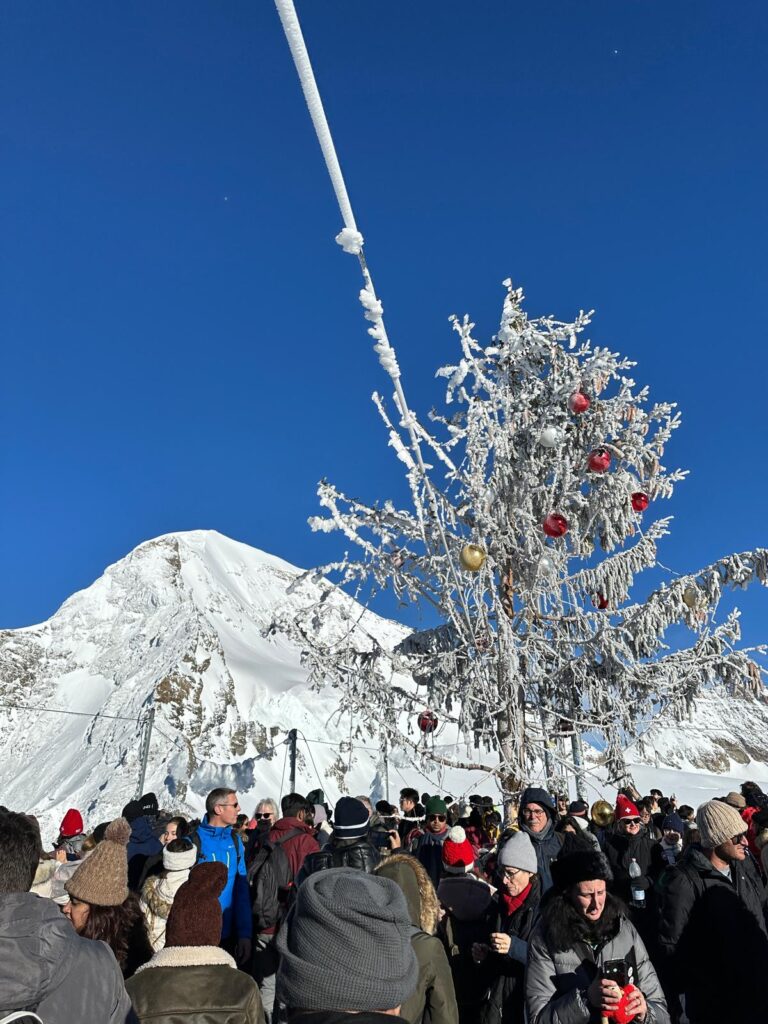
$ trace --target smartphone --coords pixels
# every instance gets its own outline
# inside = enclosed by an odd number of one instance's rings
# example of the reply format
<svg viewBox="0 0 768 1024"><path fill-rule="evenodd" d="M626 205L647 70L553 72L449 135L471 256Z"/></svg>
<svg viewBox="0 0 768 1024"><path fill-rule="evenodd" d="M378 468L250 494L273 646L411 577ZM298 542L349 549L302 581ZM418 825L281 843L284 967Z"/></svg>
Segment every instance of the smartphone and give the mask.
<svg viewBox="0 0 768 1024"><path fill-rule="evenodd" d="M606 961L603 965L602 974L603 979L615 981L622 989L627 985L632 983L628 976L629 975L628 966L624 958Z"/></svg>

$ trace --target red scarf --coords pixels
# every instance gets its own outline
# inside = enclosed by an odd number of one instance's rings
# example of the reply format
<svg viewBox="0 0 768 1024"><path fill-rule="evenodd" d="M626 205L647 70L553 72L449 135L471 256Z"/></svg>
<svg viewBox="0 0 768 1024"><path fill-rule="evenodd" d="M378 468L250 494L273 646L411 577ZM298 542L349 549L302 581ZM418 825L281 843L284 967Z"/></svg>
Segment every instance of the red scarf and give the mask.
<svg viewBox="0 0 768 1024"><path fill-rule="evenodd" d="M511 917L524 903L530 893L533 884L529 882L525 889L515 896L510 896L503 888L500 893L505 912L507 917Z"/></svg>

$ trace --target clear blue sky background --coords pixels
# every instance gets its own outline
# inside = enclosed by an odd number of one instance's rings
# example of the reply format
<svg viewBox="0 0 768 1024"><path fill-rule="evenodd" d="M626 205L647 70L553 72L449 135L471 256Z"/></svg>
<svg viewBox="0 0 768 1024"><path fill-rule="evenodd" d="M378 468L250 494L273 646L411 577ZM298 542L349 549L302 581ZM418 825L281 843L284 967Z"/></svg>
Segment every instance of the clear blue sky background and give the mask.
<svg viewBox="0 0 768 1024"><path fill-rule="evenodd" d="M398 464L387 447L369 394L385 385L357 306L358 268L332 241L341 224L275 10L267 0L120 2L116 0L27 0L0 6L0 300L2 336L1 626L38 622L142 540L175 530L211 527L304 566L319 563L341 548L339 539L311 534L305 520L316 512L315 483L323 474L366 499L404 493ZM637 378L682 406L685 418L666 460L693 470L671 506L678 519L661 555L673 567L688 571L726 552L766 543L766 239L768 7L757 0L733 7L716 0L493 2L303 0L299 11L412 404L424 411L439 396L433 370L456 352L447 316L469 312L486 338L496 329L505 275L525 285L530 311L568 317L581 307L598 309L592 337L639 360ZM767 594L754 590L742 599L747 639L763 640Z"/></svg>

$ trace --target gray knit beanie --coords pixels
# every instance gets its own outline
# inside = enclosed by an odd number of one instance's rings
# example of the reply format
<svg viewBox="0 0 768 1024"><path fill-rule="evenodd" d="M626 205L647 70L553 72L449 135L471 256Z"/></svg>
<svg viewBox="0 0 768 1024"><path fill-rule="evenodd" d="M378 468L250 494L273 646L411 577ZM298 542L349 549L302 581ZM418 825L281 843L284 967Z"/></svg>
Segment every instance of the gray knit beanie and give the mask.
<svg viewBox="0 0 768 1024"><path fill-rule="evenodd" d="M502 867L516 868L533 873L538 873L537 856L529 836L524 832L519 831L513 833L504 843L499 851L498 864Z"/></svg>
<svg viewBox="0 0 768 1024"><path fill-rule="evenodd" d="M705 849L714 849L741 834L747 832L747 826L738 811L725 802L718 800L711 800L698 807L696 814L696 825L699 831L701 846Z"/></svg>
<svg viewBox="0 0 768 1024"><path fill-rule="evenodd" d="M405 898L399 886L390 879L349 868L325 869L309 876L298 889L296 901L276 941L280 962L277 978L277 997L290 1009L323 1010L389 1010L401 1005L415 990L418 978L418 965L411 944L412 926Z"/></svg>

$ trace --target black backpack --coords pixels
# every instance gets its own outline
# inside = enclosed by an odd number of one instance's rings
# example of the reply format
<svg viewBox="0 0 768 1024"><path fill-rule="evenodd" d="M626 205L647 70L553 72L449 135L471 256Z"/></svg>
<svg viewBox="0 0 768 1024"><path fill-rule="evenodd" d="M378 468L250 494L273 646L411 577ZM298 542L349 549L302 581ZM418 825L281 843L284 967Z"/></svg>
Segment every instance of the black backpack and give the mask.
<svg viewBox="0 0 768 1024"><path fill-rule="evenodd" d="M303 834L303 830L296 828L288 831L277 840L272 841L264 837L247 870L247 876L250 888L253 918L255 931L260 932L273 928L285 916L292 900L295 888L295 881L288 856L283 848L283 844L293 837Z"/></svg>

